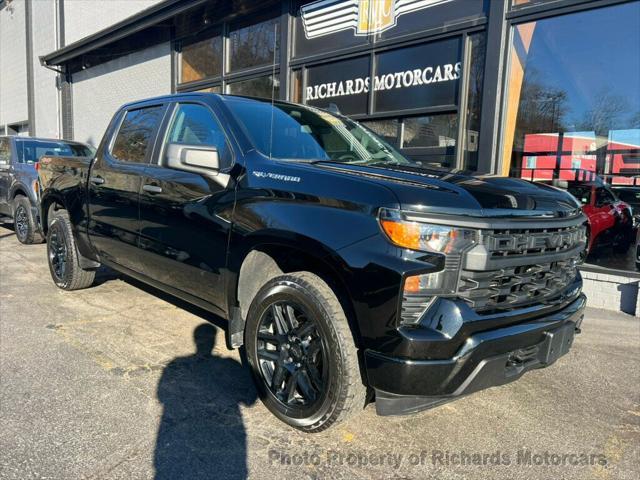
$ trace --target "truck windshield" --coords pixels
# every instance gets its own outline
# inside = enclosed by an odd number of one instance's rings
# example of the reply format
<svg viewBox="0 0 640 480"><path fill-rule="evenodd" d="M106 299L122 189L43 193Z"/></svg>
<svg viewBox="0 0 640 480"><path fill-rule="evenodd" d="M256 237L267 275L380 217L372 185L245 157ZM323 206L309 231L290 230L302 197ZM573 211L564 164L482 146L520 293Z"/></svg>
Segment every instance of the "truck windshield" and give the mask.
<svg viewBox="0 0 640 480"><path fill-rule="evenodd" d="M315 108L289 104L275 103L272 108L272 103L238 97L226 97L225 99L234 115L241 124L256 149L265 155L280 159L315 160L324 160L356 164L409 164L413 163L370 130L351 120Z"/></svg>
<svg viewBox="0 0 640 480"><path fill-rule="evenodd" d="M61 141L29 139L16 139L16 152L19 163L34 163L39 161L40 157L45 156L72 156L77 157L92 156L93 152L90 147L80 144L73 144Z"/></svg>

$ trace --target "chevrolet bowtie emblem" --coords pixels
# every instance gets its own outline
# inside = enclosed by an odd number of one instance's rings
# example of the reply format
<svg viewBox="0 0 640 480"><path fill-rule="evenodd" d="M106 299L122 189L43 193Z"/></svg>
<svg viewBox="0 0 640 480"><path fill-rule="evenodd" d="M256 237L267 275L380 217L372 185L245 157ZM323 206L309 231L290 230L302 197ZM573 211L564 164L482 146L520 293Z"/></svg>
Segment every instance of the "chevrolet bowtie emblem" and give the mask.
<svg viewBox="0 0 640 480"><path fill-rule="evenodd" d="M361 36L376 32L382 32L395 26L399 17L404 14L452 1L453 0L320 0L301 7L301 15L306 38L310 39L350 29L354 30L355 35Z"/></svg>

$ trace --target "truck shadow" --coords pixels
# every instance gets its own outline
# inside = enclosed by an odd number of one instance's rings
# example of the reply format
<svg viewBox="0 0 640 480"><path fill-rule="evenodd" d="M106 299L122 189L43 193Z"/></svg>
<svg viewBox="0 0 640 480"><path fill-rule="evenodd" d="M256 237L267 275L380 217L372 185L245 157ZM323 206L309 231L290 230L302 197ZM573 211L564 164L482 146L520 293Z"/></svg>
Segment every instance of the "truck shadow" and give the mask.
<svg viewBox="0 0 640 480"><path fill-rule="evenodd" d="M230 479L243 479L247 477L247 455L246 434L240 409L241 405L253 405L257 396L247 370L236 360L215 355L214 351L217 329L209 324L201 324L194 330L195 354L174 359L165 366L158 384L157 397L164 407L158 432L154 456L155 480L173 480L182 478L199 479L221 478Z"/></svg>

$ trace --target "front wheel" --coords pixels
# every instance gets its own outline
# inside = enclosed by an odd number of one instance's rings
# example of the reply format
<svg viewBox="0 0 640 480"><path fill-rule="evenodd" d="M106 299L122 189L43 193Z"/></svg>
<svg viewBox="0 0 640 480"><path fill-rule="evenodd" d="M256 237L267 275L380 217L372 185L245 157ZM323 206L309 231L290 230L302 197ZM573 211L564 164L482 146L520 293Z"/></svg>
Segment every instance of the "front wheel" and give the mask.
<svg viewBox="0 0 640 480"><path fill-rule="evenodd" d="M34 217L29 199L22 195L17 195L14 200L13 217L14 215L14 231L19 242L23 244L28 244L41 243L43 238L39 231L36 219Z"/></svg>
<svg viewBox="0 0 640 480"><path fill-rule="evenodd" d="M269 410L284 422L298 429L308 432L317 432L343 420L365 406L366 390L361 378L356 347L344 312L336 296L329 286L316 275L306 272L298 272L277 277L268 282L256 295L249 310L245 332L245 346L248 360L259 395Z"/></svg>
<svg viewBox="0 0 640 480"><path fill-rule="evenodd" d="M85 270L81 268L74 238L72 232L71 224L67 212L63 210L60 210L55 212L47 233L47 257L51 275L54 282L59 288L66 290L74 290L86 288L92 285L95 277L95 270Z"/></svg>

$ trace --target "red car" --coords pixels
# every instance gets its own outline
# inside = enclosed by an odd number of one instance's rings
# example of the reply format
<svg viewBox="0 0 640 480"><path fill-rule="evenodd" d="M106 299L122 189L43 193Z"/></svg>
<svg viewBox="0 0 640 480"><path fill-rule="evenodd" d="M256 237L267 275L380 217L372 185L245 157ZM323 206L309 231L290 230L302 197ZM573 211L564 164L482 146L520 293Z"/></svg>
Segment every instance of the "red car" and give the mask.
<svg viewBox="0 0 640 480"><path fill-rule="evenodd" d="M620 200L606 184L599 182L568 182L567 190L581 202L583 211L588 219L588 241L586 254L591 253L596 246L612 246L616 252L625 253L633 242L633 218L631 206Z"/></svg>

